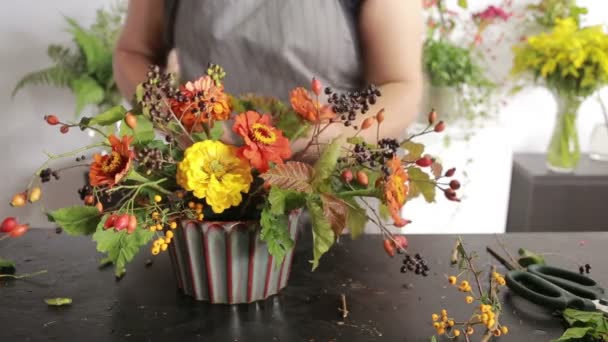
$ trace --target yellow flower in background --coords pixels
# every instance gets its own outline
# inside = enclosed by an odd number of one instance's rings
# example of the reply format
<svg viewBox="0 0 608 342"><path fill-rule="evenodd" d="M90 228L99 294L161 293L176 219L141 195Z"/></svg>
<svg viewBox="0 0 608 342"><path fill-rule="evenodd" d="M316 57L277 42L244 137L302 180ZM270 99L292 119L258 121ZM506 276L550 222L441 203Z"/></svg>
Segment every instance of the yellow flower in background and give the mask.
<svg viewBox="0 0 608 342"><path fill-rule="evenodd" d="M237 156L237 148L218 141L205 140L197 143L185 150L183 160L178 164L177 175L177 183L186 190L192 191L195 197L205 199L215 213L221 213L229 207L239 205L243 199L241 193L247 193L253 180L249 163Z"/></svg>

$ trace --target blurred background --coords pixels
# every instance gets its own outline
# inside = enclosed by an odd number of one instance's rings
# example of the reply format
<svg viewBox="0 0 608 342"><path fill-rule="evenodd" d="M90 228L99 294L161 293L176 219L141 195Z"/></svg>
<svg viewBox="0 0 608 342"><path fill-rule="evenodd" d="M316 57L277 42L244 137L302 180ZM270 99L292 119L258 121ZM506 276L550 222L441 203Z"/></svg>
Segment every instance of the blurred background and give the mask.
<svg viewBox="0 0 608 342"><path fill-rule="evenodd" d="M523 220L522 216L532 217L535 210L531 201L535 187L555 181L556 187L535 200L549 204L560 198L549 194L569 192L567 185L594 182L594 189L602 188L597 198L606 198L607 181L606 162L588 161L592 131L599 125L606 124L596 95L590 97L581 105L576 123L584 169L555 178L541 170L529 184L522 180L513 189L514 162L519 156L531 154L543 160L556 122L557 103L551 93L542 87L528 86L513 95L514 83L492 93L492 114L477 116L472 120L452 115L447 118L446 139L431 136L424 140L428 151L442 156L444 165L455 166L462 183L463 202L457 204L440 199L430 207L419 199L405 205L404 215L415 222L407 228L409 233L499 233L509 229L509 206L521 211L516 216ZM87 105L87 101L99 103L117 101L111 97L100 99L98 95L89 98L83 94L75 94L70 89L51 86L25 86L12 98L13 91L21 78L30 72L50 67L64 56L59 49L49 56L46 51L52 43L76 49L67 16L86 29L100 20L96 10L103 7L109 13L101 22L111 37L114 27L114 14L120 13L126 2L103 0L75 1L60 0L48 1L21 0L6 3L0 14L0 43L5 47L0 55L0 105L2 109L3 131L0 135L0 159L4 165L1 172L0 193L6 204L15 192L21 191L32 175L47 158L44 152L54 154L94 142L97 137L75 130L65 135L57 133L57 128L46 125L42 119L44 115L55 113L63 117L76 116L77 104L81 104L83 114L97 112L97 106ZM519 0L504 10L512 15L513 22L488 26L483 33L483 41L479 42L479 50L485 54L482 64L493 81L507 79L513 58L511 47L524 35L539 32L539 28L521 26L527 5L539 2ZM44 207L52 209L80 202L77 190L84 183L83 169L74 169L62 174L62 182L50 182L45 185ZM16 216L36 227L52 227L38 205L15 208L0 204L0 217ZM608 1L579 0L578 5L589 10L581 19L582 26L608 24ZM464 16L483 11L497 1L483 0L469 0L467 9L459 8L454 0L445 2L457 13ZM425 118L430 106L441 108L440 103L453 95L432 93L430 83L427 88L426 105L421 110L421 118ZM522 168L518 177L526 178L526 167L535 168L535 162L522 157ZM97 87L82 80L86 94L96 93ZM598 228L590 221L581 225L581 230ZM464 28L461 33L462 41L471 40ZM543 226L542 220L550 221L544 214L535 225ZM522 221L511 224L521 226L528 224ZM608 99L608 94L603 90L603 97ZM598 211L596 221L602 220Z"/></svg>

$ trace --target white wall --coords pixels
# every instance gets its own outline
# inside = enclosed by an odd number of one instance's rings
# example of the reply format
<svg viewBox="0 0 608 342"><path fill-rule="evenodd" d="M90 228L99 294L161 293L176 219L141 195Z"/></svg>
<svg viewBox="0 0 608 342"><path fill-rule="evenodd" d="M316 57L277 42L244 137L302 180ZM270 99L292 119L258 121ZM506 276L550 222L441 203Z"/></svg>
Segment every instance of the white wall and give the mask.
<svg viewBox="0 0 608 342"><path fill-rule="evenodd" d="M11 196L27 184L29 177L46 158L42 151L58 153L91 141L90 137L76 130L66 135L57 134L57 128L48 127L41 119L45 114L56 113L64 117L70 117L74 109L74 99L67 91L44 87L25 88L13 101L9 96L17 80L26 72L48 66L45 49L50 42L67 43L71 40L65 31L62 14L74 17L86 25L93 21L96 7L112 4L110 0L69 1L65 0L42 1L38 0L7 1L0 15L0 76L0 104L3 130L0 134L0 159L2 163L0 189L0 218L10 215L17 216L35 226L50 226L41 214L38 205L24 208L9 208L8 203ZM464 144L457 142L448 150L444 151L439 142L430 147L443 155L446 164L463 165L467 158L473 157L476 164L469 168L471 182L463 191L467 198L458 208L438 197L441 203L431 206L413 203L407 206L404 213L416 222L409 231L416 232L498 232L504 230L510 176L511 152L530 151L543 152L546 148L555 118L555 106L549 94L541 89L531 89L517 95L500 113L498 121L476 136L467 151ZM44 187L45 206L55 208L78 202L76 190L81 184L80 172L75 172L58 182L53 182ZM582 106L578 126L582 149L586 151L592 126L602 121L601 110L595 102L589 101ZM595 0L579 0L591 10L587 23L606 23L605 13L608 13L608 2ZM494 1L488 0L469 0L470 6L480 9ZM503 70L509 65L502 64Z"/></svg>

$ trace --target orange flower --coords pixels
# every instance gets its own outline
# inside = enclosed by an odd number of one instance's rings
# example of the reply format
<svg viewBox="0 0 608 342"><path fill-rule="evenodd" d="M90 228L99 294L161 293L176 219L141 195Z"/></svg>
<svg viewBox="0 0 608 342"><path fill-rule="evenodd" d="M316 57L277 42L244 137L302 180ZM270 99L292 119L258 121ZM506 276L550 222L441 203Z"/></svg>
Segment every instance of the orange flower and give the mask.
<svg viewBox="0 0 608 342"><path fill-rule="evenodd" d="M206 123L210 121L220 121L229 119L231 111L229 98L222 85L216 85L214 81L208 76L204 76L193 82L189 82L180 87L180 94L172 98L170 102L171 109L176 116L188 131L199 131L203 128L199 124Z"/></svg>
<svg viewBox="0 0 608 342"><path fill-rule="evenodd" d="M107 186L111 187L120 182L127 174L130 168L131 162L134 156L134 152L128 148L134 137L123 136L122 141L118 139L115 135L111 135L108 137L112 149L111 153L103 156L99 154L94 154L94 161L90 167L89 178L90 184L93 186Z"/></svg>
<svg viewBox="0 0 608 342"><path fill-rule="evenodd" d="M386 180L384 186L384 192L385 200L392 218L393 218L395 227L403 227L411 221L401 218L400 211L406 201L408 192L408 175L401 165L401 161L396 156L387 163L390 173Z"/></svg>
<svg viewBox="0 0 608 342"><path fill-rule="evenodd" d="M293 108L296 112L298 114L307 121L315 123L325 121L334 118L335 114L329 105L325 105L321 106L319 102L315 100L313 100L308 90L298 87L291 91L290 96L290 102Z"/></svg>
<svg viewBox="0 0 608 342"><path fill-rule="evenodd" d="M284 137L282 131L271 126L271 116L268 114L261 115L254 111L249 111L238 115L233 126L233 131L239 135L244 139L245 145L239 148L238 155L242 158L249 160L252 167L256 168L260 172L266 172L269 168L269 162L282 165L284 159L291 157L291 151L288 138Z"/></svg>

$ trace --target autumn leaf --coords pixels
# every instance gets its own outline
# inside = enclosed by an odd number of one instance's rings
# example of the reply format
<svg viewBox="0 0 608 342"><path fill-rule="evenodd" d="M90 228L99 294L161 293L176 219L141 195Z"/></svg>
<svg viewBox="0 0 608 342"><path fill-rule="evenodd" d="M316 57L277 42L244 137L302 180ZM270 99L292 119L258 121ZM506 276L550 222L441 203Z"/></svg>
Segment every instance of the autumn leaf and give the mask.
<svg viewBox="0 0 608 342"><path fill-rule="evenodd" d="M407 169L410 181L409 183L408 200L415 198L422 195L427 202L431 203L435 201L435 192L436 190L434 182L430 178L430 176L419 168L415 167L410 167Z"/></svg>
<svg viewBox="0 0 608 342"><path fill-rule="evenodd" d="M279 165L260 175L260 177L266 181L269 185L278 187L282 189L309 193L312 192L312 187L311 182L313 174L313 168L308 164L300 162L291 161L286 163L283 165Z"/></svg>
<svg viewBox="0 0 608 342"><path fill-rule="evenodd" d="M321 194L321 198L323 205L323 209L324 215L328 220L335 235L338 236L341 234L346 225L347 213L347 208L344 202L338 198L334 196L327 194Z"/></svg>
<svg viewBox="0 0 608 342"><path fill-rule="evenodd" d="M410 161L414 161L420 158L424 152L424 145L420 143L416 143L408 140L408 141L403 142L400 146L404 149L408 151L408 153L404 158L404 160Z"/></svg>
<svg viewBox="0 0 608 342"><path fill-rule="evenodd" d="M431 169L432 173L436 179L441 177L443 172L443 168L442 164L436 161L434 161L431 166Z"/></svg>

